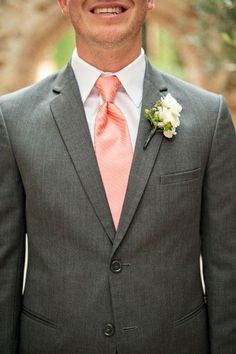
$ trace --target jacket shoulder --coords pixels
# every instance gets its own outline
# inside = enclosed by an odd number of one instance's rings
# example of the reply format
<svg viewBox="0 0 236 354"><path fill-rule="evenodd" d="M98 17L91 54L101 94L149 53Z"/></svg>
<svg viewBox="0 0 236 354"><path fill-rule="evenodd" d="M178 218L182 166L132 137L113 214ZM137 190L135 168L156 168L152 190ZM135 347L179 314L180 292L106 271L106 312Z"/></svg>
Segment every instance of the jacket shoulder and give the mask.
<svg viewBox="0 0 236 354"><path fill-rule="evenodd" d="M219 121L226 121L230 125L232 131L232 120L224 98L221 94L214 93L194 85L168 74L155 69L151 67L149 74L151 85L150 87L161 87L167 90L161 95L166 96L167 92L171 94L183 108L181 115L181 124L189 128L191 132L197 131L199 136L205 136L209 133L212 136Z"/></svg>
<svg viewBox="0 0 236 354"><path fill-rule="evenodd" d="M154 69L153 82L159 80L161 81L163 86L165 86L169 93L182 105L183 109L183 114L190 119L194 120L194 122L199 123L201 126L205 124L213 126L219 117L221 113L228 115L226 103L224 97L221 95L207 90L194 85L185 81L163 72Z"/></svg>
<svg viewBox="0 0 236 354"><path fill-rule="evenodd" d="M62 69L59 71L54 73L42 80L30 86L25 87L14 92L6 94L0 97L0 105L3 111L8 112L9 109L12 112L14 109L21 110L21 108L27 107L28 110L32 110L42 102L49 99L54 95L52 90L58 78L64 69Z"/></svg>
<svg viewBox="0 0 236 354"><path fill-rule="evenodd" d="M219 94L212 92L198 86L192 84L181 79L171 75L163 72L159 72L163 79L169 88L170 86L174 93L175 92L181 93L183 97L187 100L193 100L202 101L203 99L203 102L208 101L206 102L213 101L218 101L220 96Z"/></svg>

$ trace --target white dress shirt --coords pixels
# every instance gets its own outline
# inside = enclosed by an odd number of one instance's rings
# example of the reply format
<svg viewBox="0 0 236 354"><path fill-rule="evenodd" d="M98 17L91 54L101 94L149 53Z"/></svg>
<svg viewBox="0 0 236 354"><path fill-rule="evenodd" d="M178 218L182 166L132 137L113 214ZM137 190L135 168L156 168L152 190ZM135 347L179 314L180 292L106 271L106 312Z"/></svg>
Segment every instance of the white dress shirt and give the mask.
<svg viewBox="0 0 236 354"><path fill-rule="evenodd" d="M93 142L94 144L94 136L96 115L99 107L102 103L102 99L94 85L100 75L105 76L116 75L119 79L122 85L117 92L114 102L126 118L133 148L134 149L136 141L141 110L143 90L143 85L145 70L145 58L143 49L138 57L126 67L119 71L114 73L103 72L95 67L82 60L78 55L76 49L73 52L71 63L80 91L91 136Z"/></svg>

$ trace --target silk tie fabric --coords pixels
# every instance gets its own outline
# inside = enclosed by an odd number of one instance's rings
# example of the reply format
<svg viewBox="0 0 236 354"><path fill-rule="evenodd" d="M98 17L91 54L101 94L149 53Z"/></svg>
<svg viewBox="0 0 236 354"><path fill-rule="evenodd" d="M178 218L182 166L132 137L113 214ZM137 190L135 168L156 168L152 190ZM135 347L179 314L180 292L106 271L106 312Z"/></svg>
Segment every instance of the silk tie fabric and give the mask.
<svg viewBox="0 0 236 354"><path fill-rule="evenodd" d="M99 108L96 119L95 130L95 147L96 155L107 198L109 204L115 227L117 229L124 201L133 155L133 151L127 123L125 118L120 110L113 102L118 89L120 86L120 80L115 76L110 76L108 77L99 77L95 85L103 100L103 104Z"/></svg>

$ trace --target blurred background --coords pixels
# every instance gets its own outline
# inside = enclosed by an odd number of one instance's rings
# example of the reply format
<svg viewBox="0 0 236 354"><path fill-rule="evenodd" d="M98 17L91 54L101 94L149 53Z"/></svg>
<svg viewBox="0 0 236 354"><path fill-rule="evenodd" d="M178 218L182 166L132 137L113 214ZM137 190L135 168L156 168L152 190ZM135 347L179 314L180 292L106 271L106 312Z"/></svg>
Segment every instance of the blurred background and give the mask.
<svg viewBox="0 0 236 354"><path fill-rule="evenodd" d="M223 94L226 98L236 127L236 0L156 0L155 9L150 13L143 30L143 45L153 65L160 69L177 76L192 83L212 91ZM0 0L0 95L33 83L64 66L70 57L74 48L74 34L67 19L62 16L56 0Z"/></svg>

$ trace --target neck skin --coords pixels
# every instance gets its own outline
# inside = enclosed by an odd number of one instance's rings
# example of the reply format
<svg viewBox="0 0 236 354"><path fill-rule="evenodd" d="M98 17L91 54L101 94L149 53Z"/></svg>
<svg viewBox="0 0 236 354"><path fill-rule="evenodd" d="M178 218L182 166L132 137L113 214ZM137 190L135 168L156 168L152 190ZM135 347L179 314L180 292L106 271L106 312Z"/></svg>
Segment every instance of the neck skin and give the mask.
<svg viewBox="0 0 236 354"><path fill-rule="evenodd" d="M120 70L136 59L140 55L141 49L141 33L136 39L136 41L132 42L116 44L104 45L103 47L94 45L92 46L82 45L81 41L76 37L76 42L77 52L80 58L87 62L89 64L104 72L116 72Z"/></svg>

